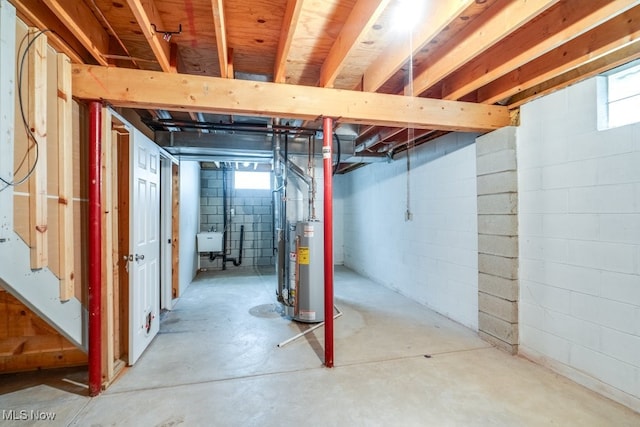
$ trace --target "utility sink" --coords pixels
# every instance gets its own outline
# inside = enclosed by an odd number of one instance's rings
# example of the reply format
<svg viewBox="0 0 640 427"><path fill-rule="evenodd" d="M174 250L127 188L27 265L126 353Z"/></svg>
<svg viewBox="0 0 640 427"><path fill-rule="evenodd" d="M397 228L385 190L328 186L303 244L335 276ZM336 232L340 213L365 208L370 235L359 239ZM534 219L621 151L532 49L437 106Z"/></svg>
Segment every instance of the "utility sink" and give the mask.
<svg viewBox="0 0 640 427"><path fill-rule="evenodd" d="M198 252L222 252L223 248L222 240L223 240L223 232L201 232L197 234L197 244Z"/></svg>

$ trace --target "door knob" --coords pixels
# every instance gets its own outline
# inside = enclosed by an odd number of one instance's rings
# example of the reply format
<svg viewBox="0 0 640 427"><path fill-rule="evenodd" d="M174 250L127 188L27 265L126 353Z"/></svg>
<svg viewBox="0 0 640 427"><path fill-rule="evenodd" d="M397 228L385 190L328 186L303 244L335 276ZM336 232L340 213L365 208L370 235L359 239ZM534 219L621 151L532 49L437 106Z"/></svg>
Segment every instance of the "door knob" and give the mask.
<svg viewBox="0 0 640 427"><path fill-rule="evenodd" d="M142 254L136 254L135 256L135 260L137 261L142 260L144 260L144 255Z"/></svg>

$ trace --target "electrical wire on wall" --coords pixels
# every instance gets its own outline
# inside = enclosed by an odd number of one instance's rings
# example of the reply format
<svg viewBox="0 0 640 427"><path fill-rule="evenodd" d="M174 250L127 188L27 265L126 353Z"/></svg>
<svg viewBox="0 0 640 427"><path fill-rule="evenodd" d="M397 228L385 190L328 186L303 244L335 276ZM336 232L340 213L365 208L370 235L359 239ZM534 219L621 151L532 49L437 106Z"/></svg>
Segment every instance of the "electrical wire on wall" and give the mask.
<svg viewBox="0 0 640 427"><path fill-rule="evenodd" d="M47 29L38 31L35 35L27 44L22 54L20 61L17 65L17 90L20 112L22 121L27 137L28 145L31 142L17 168L16 172L21 169L25 162L27 161L29 152L34 149L34 160L26 175L22 178L18 180L14 179L10 181L5 179L0 176L0 180L5 186L0 189L1 192L10 187L20 185L28 180L33 173L39 160L39 148L37 140L27 120L24 108L22 90L24 63L30 49L38 38L48 32L53 32L53 30ZM20 50L25 42L31 34L27 33L23 38L18 49Z"/></svg>
<svg viewBox="0 0 640 427"><path fill-rule="evenodd" d="M406 156L406 202L405 221L411 221L413 218L413 214L411 211L411 153L415 143L414 139L414 129L410 123L407 123L407 133ZM408 67L406 75L407 80L405 85L404 92L405 96L414 96L413 75L413 54L412 31L408 31L409 56Z"/></svg>

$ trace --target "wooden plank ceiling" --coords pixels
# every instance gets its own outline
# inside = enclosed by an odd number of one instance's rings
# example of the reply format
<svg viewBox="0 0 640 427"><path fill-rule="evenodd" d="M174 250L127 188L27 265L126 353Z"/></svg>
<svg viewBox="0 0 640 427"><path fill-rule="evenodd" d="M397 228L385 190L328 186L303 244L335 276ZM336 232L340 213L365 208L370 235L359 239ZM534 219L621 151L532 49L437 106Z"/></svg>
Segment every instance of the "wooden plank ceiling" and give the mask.
<svg viewBox="0 0 640 427"><path fill-rule="evenodd" d="M33 25L57 30L51 36L52 44L66 53L76 63L190 75L350 90L507 106L512 109L536 97L640 57L640 1L636 0L196 0L10 0L16 7L21 18ZM386 156L389 152L402 151L410 142L420 144L454 127L434 125L432 129L411 129L391 123L350 120L357 124L356 150L362 154ZM158 113L153 105L141 106L136 110L146 119L170 117L181 123L211 119L230 123L234 122L233 109L214 116L178 106L172 111ZM398 25L393 18L406 2L412 5L411 15L418 23L411 29L407 19ZM319 120L294 120L290 122L318 128ZM265 99L265 106L257 116L268 116L271 112ZM288 86L283 96L292 93Z"/></svg>

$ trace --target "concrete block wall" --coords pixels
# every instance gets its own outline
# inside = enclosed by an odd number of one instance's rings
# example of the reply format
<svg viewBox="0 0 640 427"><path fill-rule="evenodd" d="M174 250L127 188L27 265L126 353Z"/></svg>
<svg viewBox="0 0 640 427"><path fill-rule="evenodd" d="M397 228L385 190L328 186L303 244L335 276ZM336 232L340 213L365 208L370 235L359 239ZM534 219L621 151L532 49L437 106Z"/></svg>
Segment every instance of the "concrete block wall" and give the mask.
<svg viewBox="0 0 640 427"><path fill-rule="evenodd" d="M520 254L520 339L521 353L635 409L640 411L640 124L600 131L596 130L598 78L588 80L525 105L521 108L521 125L518 130L518 155Z"/></svg>
<svg viewBox="0 0 640 427"><path fill-rule="evenodd" d="M450 134L412 150L411 154L410 197L413 220L405 221L407 189L406 157L400 155L391 163L371 164L336 179L336 193L342 197L343 224L339 226L343 229L344 261L345 265L475 330L478 324L478 287L476 161L475 134Z"/></svg>
<svg viewBox="0 0 640 427"><path fill-rule="evenodd" d="M273 252L273 241L272 192L268 190L233 190L233 170L227 170L228 185L227 202L228 225L227 256L237 260L239 256L240 234L241 226L244 226L244 235L242 261L241 267L235 267L232 262L227 262L227 268L233 268L275 265L275 258ZM221 169L203 169L200 175L201 190L200 197L200 231L214 230L223 232L223 173ZM222 257L217 257L214 261L210 261L208 254L200 254L200 268L207 269L222 269Z"/></svg>
<svg viewBox="0 0 640 427"><path fill-rule="evenodd" d="M483 135L476 140L476 153L478 208L478 284L479 288L478 303L479 308L478 319L479 335L488 341L508 351L513 354L517 353L518 345L518 209L517 189L516 128L508 127Z"/></svg>

